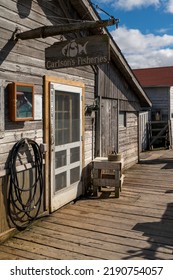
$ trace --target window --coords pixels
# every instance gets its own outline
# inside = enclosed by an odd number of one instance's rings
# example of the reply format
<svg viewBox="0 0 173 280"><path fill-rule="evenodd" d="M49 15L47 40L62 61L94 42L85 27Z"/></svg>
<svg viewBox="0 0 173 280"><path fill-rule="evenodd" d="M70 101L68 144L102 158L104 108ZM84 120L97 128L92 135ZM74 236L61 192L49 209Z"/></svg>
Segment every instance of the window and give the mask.
<svg viewBox="0 0 173 280"><path fill-rule="evenodd" d="M25 84L17 82L16 82L9 84L9 109L10 117L12 121L20 121L33 120L34 116L33 117L34 111L34 85L30 84Z"/></svg>
<svg viewBox="0 0 173 280"><path fill-rule="evenodd" d="M125 111L121 111L120 113L119 111L119 124L120 128L125 127L126 127L126 112Z"/></svg>

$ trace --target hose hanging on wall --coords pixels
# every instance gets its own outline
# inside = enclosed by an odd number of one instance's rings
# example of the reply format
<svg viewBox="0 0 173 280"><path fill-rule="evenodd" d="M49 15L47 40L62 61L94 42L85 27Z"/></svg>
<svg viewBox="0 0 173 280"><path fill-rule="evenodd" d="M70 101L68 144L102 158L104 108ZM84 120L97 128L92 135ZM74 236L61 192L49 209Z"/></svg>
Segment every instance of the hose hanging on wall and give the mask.
<svg viewBox="0 0 173 280"><path fill-rule="evenodd" d="M8 202L9 216L14 225L19 229L25 229L32 221L36 219L39 213L41 205L42 200L43 188L43 178L42 171L43 165L42 160L42 156L40 148L36 142L30 139L27 138L19 140L13 147L10 156L9 166L10 174L10 183L8 197ZM22 154L24 159L31 163L33 167L25 171L17 172L16 166L17 160L21 161Z"/></svg>

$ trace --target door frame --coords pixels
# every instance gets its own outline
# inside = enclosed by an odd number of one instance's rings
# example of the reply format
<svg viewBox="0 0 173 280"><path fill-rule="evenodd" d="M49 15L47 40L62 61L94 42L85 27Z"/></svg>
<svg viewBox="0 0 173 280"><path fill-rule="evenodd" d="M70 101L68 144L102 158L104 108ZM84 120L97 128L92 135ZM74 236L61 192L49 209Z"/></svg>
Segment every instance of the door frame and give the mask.
<svg viewBox="0 0 173 280"><path fill-rule="evenodd" d="M71 80L68 80L64 78L49 76L45 75L47 76L44 76L44 83L43 114L43 140L46 145L45 162L44 178L45 184L45 194L44 198L45 202L45 210L49 210L50 213L51 209L51 195L52 197L51 188L51 165L52 159L51 154L52 154L51 150L52 146L51 144L52 140L53 127L51 125L51 109L50 111L51 96L50 92L51 88L50 87L51 83L56 83L65 85L69 86L80 87L82 90L82 144L82 171L84 168L85 159L84 154L84 141L85 119L85 113L84 115L85 107L84 109L85 103L85 84L82 82L75 81ZM83 176L83 171L82 174Z"/></svg>

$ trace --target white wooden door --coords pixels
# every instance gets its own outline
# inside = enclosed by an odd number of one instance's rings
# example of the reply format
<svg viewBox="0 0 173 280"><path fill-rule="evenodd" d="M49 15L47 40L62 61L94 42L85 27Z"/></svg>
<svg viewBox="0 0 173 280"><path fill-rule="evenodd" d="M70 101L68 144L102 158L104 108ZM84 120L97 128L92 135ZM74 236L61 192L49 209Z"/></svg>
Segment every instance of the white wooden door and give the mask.
<svg viewBox="0 0 173 280"><path fill-rule="evenodd" d="M55 83L51 85L51 103L50 101L51 109L51 171L51 211L54 211L64 205L73 200L82 194L81 171L82 173L82 88L78 87Z"/></svg>

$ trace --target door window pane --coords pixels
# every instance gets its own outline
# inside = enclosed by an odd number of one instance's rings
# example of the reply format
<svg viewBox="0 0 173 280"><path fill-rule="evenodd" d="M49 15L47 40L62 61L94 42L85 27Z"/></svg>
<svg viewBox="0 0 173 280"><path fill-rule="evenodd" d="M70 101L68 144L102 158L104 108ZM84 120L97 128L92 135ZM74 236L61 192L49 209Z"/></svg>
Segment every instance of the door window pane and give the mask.
<svg viewBox="0 0 173 280"><path fill-rule="evenodd" d="M56 175L55 178L55 191L58 191L66 187L67 185L67 179L66 172L62 172L62 173Z"/></svg>
<svg viewBox="0 0 173 280"><path fill-rule="evenodd" d="M70 151L70 163L72 163L76 162L80 160L80 147L74 147L76 148L71 148Z"/></svg>
<svg viewBox="0 0 173 280"><path fill-rule="evenodd" d="M75 142L80 140L80 98L79 94L73 93L72 98L72 142Z"/></svg>
<svg viewBox="0 0 173 280"><path fill-rule="evenodd" d="M80 167L78 167L80 166L76 167L70 170L70 184L72 184L78 181L79 181L80 177Z"/></svg>
<svg viewBox="0 0 173 280"><path fill-rule="evenodd" d="M55 167L56 169L66 165L67 164L66 151L67 150L63 150L63 151L56 152L55 155Z"/></svg>
<svg viewBox="0 0 173 280"><path fill-rule="evenodd" d="M56 91L55 94L55 145L62 145L70 142L70 136L71 124L70 126L71 120L71 98L70 94Z"/></svg>

